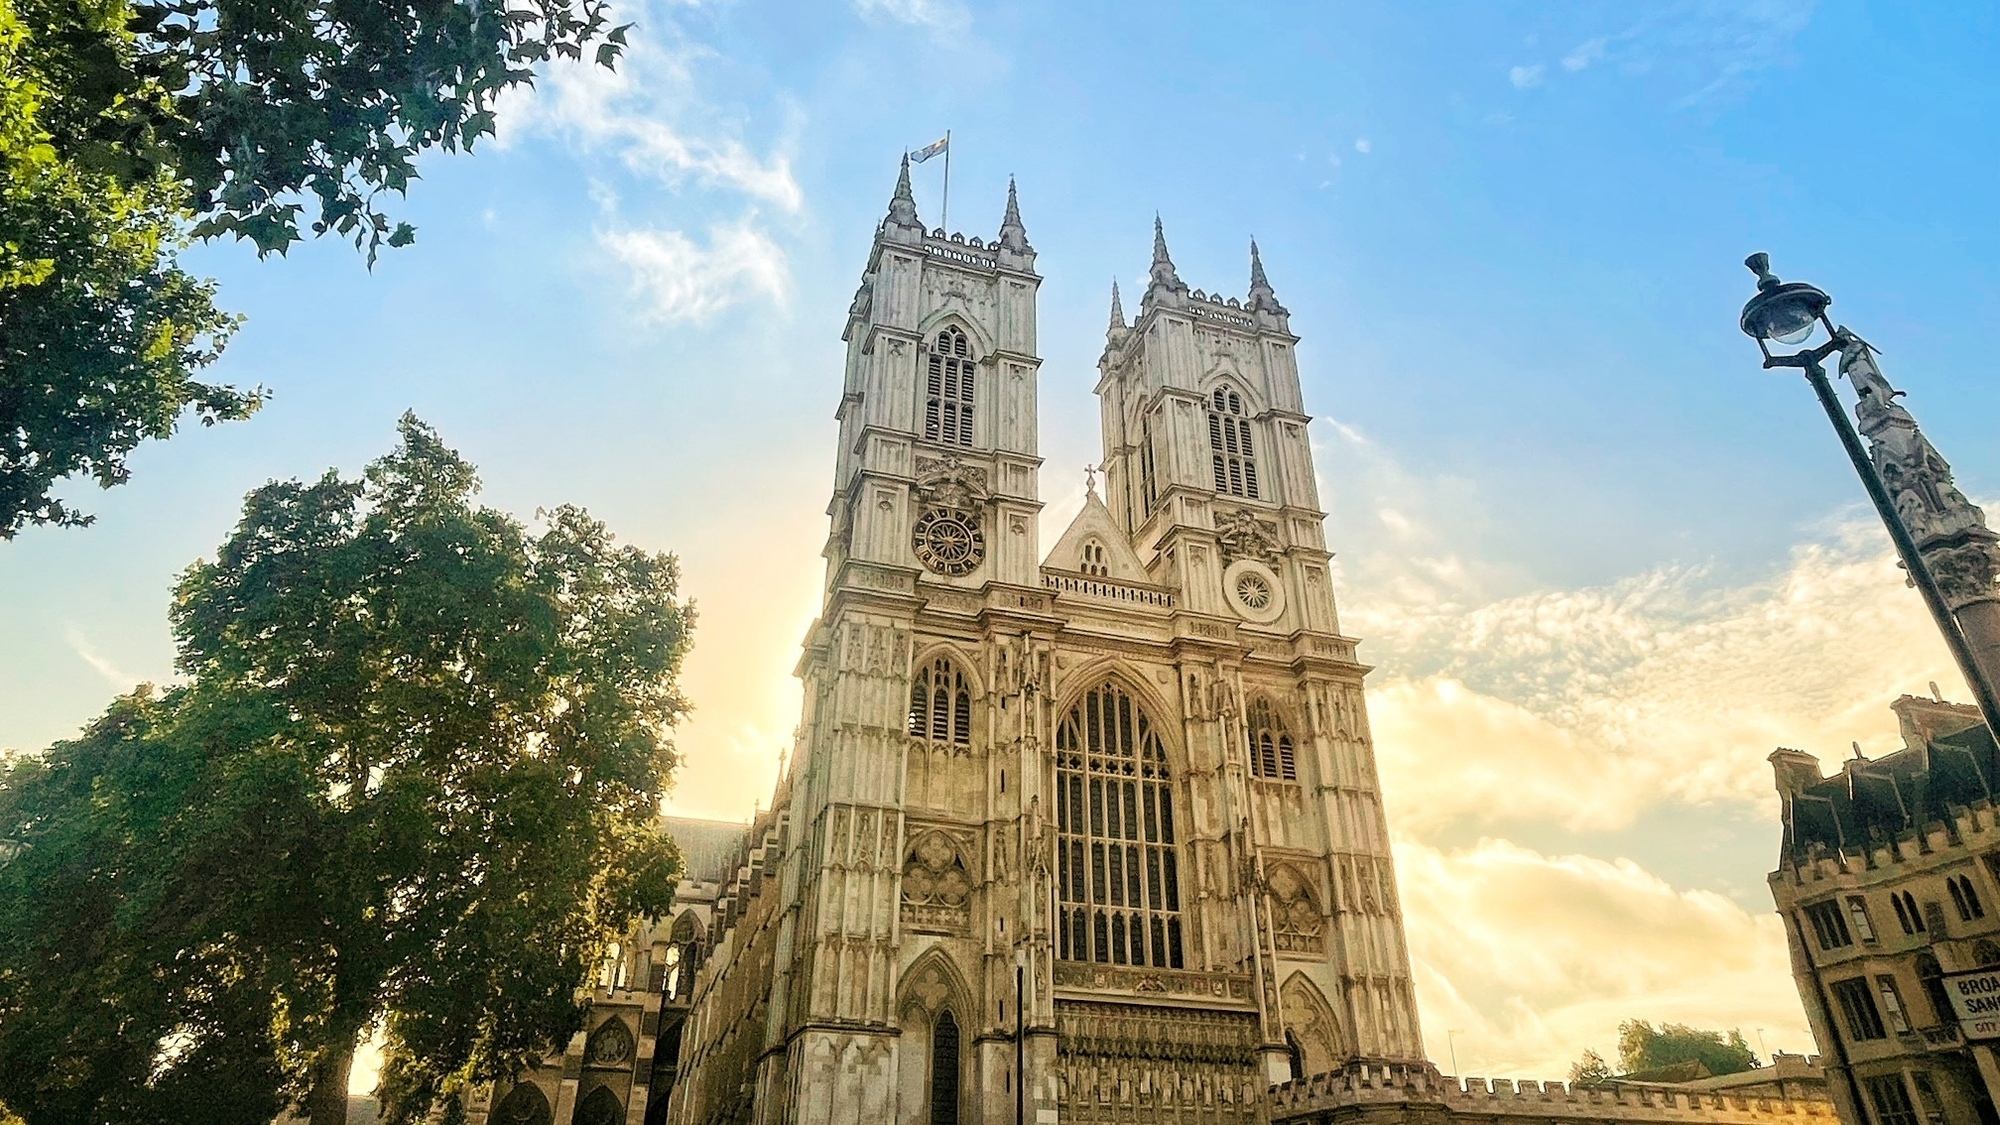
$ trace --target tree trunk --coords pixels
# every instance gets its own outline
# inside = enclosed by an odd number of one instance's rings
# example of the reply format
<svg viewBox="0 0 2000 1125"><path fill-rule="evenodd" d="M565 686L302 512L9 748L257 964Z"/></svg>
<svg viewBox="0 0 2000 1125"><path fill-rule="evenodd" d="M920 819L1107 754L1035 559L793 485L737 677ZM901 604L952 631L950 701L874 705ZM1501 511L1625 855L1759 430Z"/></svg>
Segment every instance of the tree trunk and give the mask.
<svg viewBox="0 0 2000 1125"><path fill-rule="evenodd" d="M304 1106L310 1125L346 1125L348 1109L348 1084L358 1033L350 1033L343 1043L329 1049L314 1062L311 1071L312 1084Z"/></svg>

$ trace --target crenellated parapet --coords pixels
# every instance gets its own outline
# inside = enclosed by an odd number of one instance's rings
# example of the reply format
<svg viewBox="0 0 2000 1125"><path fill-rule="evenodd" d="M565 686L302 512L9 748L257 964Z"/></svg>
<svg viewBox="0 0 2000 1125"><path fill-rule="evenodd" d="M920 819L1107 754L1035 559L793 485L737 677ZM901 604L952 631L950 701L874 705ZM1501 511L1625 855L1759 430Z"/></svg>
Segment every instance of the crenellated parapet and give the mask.
<svg viewBox="0 0 2000 1125"><path fill-rule="evenodd" d="M1547 1081L1449 1077L1428 1064L1356 1060L1339 1069L1272 1087L1268 1100L1271 1122L1314 1122L1351 1119L1356 1116L1390 1119L1429 1118L1569 1120L1594 1123L1685 1122L1706 1125L1751 1125L1784 1122L1807 1125L1837 1121L1831 1103L1821 1099L1795 1099L1621 1082L1589 1085Z"/></svg>

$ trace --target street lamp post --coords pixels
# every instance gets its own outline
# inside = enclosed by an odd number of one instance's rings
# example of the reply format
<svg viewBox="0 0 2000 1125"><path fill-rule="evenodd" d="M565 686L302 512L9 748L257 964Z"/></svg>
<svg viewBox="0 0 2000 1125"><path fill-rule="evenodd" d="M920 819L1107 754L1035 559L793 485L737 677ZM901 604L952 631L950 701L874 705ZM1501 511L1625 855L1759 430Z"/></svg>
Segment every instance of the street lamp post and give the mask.
<svg viewBox="0 0 2000 1125"><path fill-rule="evenodd" d="M1858 340L1848 329L1836 327L1825 314L1832 298L1822 290L1805 282L1782 282L1770 272L1768 255L1761 252L1746 257L1745 265L1758 275L1758 292L1744 305L1740 328L1760 345L1764 368L1793 367L1803 371L1887 530L1912 584L1919 590L1965 681L1971 689L1990 735L2000 744L2000 700L1928 564L1831 386L1821 361ZM1823 329L1827 339L1790 354L1774 354L1770 344L1805 345Z"/></svg>

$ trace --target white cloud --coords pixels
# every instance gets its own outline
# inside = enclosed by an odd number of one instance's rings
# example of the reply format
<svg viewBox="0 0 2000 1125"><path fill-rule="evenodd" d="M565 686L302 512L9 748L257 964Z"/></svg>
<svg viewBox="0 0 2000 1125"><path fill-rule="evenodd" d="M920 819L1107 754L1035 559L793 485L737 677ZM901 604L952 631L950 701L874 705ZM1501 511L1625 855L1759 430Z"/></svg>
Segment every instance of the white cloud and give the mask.
<svg viewBox="0 0 2000 1125"><path fill-rule="evenodd" d="M1513 66L1508 73L1509 82L1517 89L1527 89L1541 84L1545 68L1541 63L1527 66Z"/></svg>
<svg viewBox="0 0 2000 1125"><path fill-rule="evenodd" d="M1359 154L1366 155L1372 152L1372 141L1366 137L1359 137L1354 142L1354 150Z"/></svg>
<svg viewBox="0 0 2000 1125"><path fill-rule="evenodd" d="M581 62L552 67L533 88L509 94L503 103L499 141L510 145L523 136L544 135L566 139L587 153L612 155L630 171L677 187L688 184L742 194L791 214L801 208L804 196L792 172L790 155L781 149L761 155L718 123L728 117L705 102L695 80L696 64L716 57L704 47L678 40L668 44L641 31L635 34L616 70Z"/></svg>
<svg viewBox="0 0 2000 1125"><path fill-rule="evenodd" d="M1561 61L1561 66L1565 71L1574 72L1582 71L1604 56L1608 40L1601 36L1584 41L1571 50Z"/></svg>
<svg viewBox="0 0 2000 1125"><path fill-rule="evenodd" d="M97 650L76 626L70 626L65 631L65 637L70 648L77 657L109 685L119 691L128 691L139 683L140 678L127 672Z"/></svg>
<svg viewBox="0 0 2000 1125"><path fill-rule="evenodd" d="M970 16L965 7L953 0L853 0L854 9L866 19L900 23L926 28L941 34L959 34L969 26Z"/></svg>
<svg viewBox="0 0 2000 1125"><path fill-rule="evenodd" d="M654 320L699 322L740 301L759 297L781 304L788 298L789 282L786 254L773 240L746 220L709 227L705 243L696 241L677 229L617 229L599 232L599 245L628 271L632 292L642 300L642 315Z"/></svg>
<svg viewBox="0 0 2000 1125"><path fill-rule="evenodd" d="M1760 1028L1772 1048L1810 1050L1810 1038L1792 981L1781 923L1773 914L1749 912L1719 894L1676 888L1629 860L1540 853L1505 841L1484 840L1469 848L1447 851L1402 838L1395 849L1419 1000L1431 1056L1446 1068L1454 1050L1464 1074L1500 1077L1562 1078L1585 1046L1612 1055L1619 1021L1636 1018L1742 1030L1754 1043Z"/></svg>

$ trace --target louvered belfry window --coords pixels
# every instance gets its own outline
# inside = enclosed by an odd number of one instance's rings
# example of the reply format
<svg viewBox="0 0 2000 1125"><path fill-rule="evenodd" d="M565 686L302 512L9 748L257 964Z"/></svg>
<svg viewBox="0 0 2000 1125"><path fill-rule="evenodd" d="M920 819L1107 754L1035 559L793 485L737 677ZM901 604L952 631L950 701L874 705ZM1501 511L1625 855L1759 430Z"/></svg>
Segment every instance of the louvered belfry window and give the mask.
<svg viewBox="0 0 2000 1125"><path fill-rule="evenodd" d="M928 350L925 419L925 439L947 445L971 448L973 442L975 387L974 362L966 335L959 327L949 326L939 333Z"/></svg>
<svg viewBox="0 0 2000 1125"><path fill-rule="evenodd" d="M939 657L919 669L912 683L907 733L912 737L938 743L970 745L972 700L967 677L949 657Z"/></svg>
<svg viewBox="0 0 2000 1125"><path fill-rule="evenodd" d="M1208 414L1209 442L1211 447L1214 488L1219 493L1250 499L1259 499L1259 488L1250 420L1244 416L1243 400L1236 391L1218 387L1212 394Z"/></svg>
<svg viewBox="0 0 2000 1125"><path fill-rule="evenodd" d="M1297 781L1296 751L1293 740L1282 719L1267 700L1257 699L1248 712L1248 749L1253 775L1260 778L1287 781Z"/></svg>
<svg viewBox="0 0 2000 1125"><path fill-rule="evenodd" d="M1065 959L1177 969L1184 967L1180 893L1171 780L1162 741L1140 704L1118 684L1108 681L1085 695L1063 719L1056 730L1060 955Z"/></svg>

